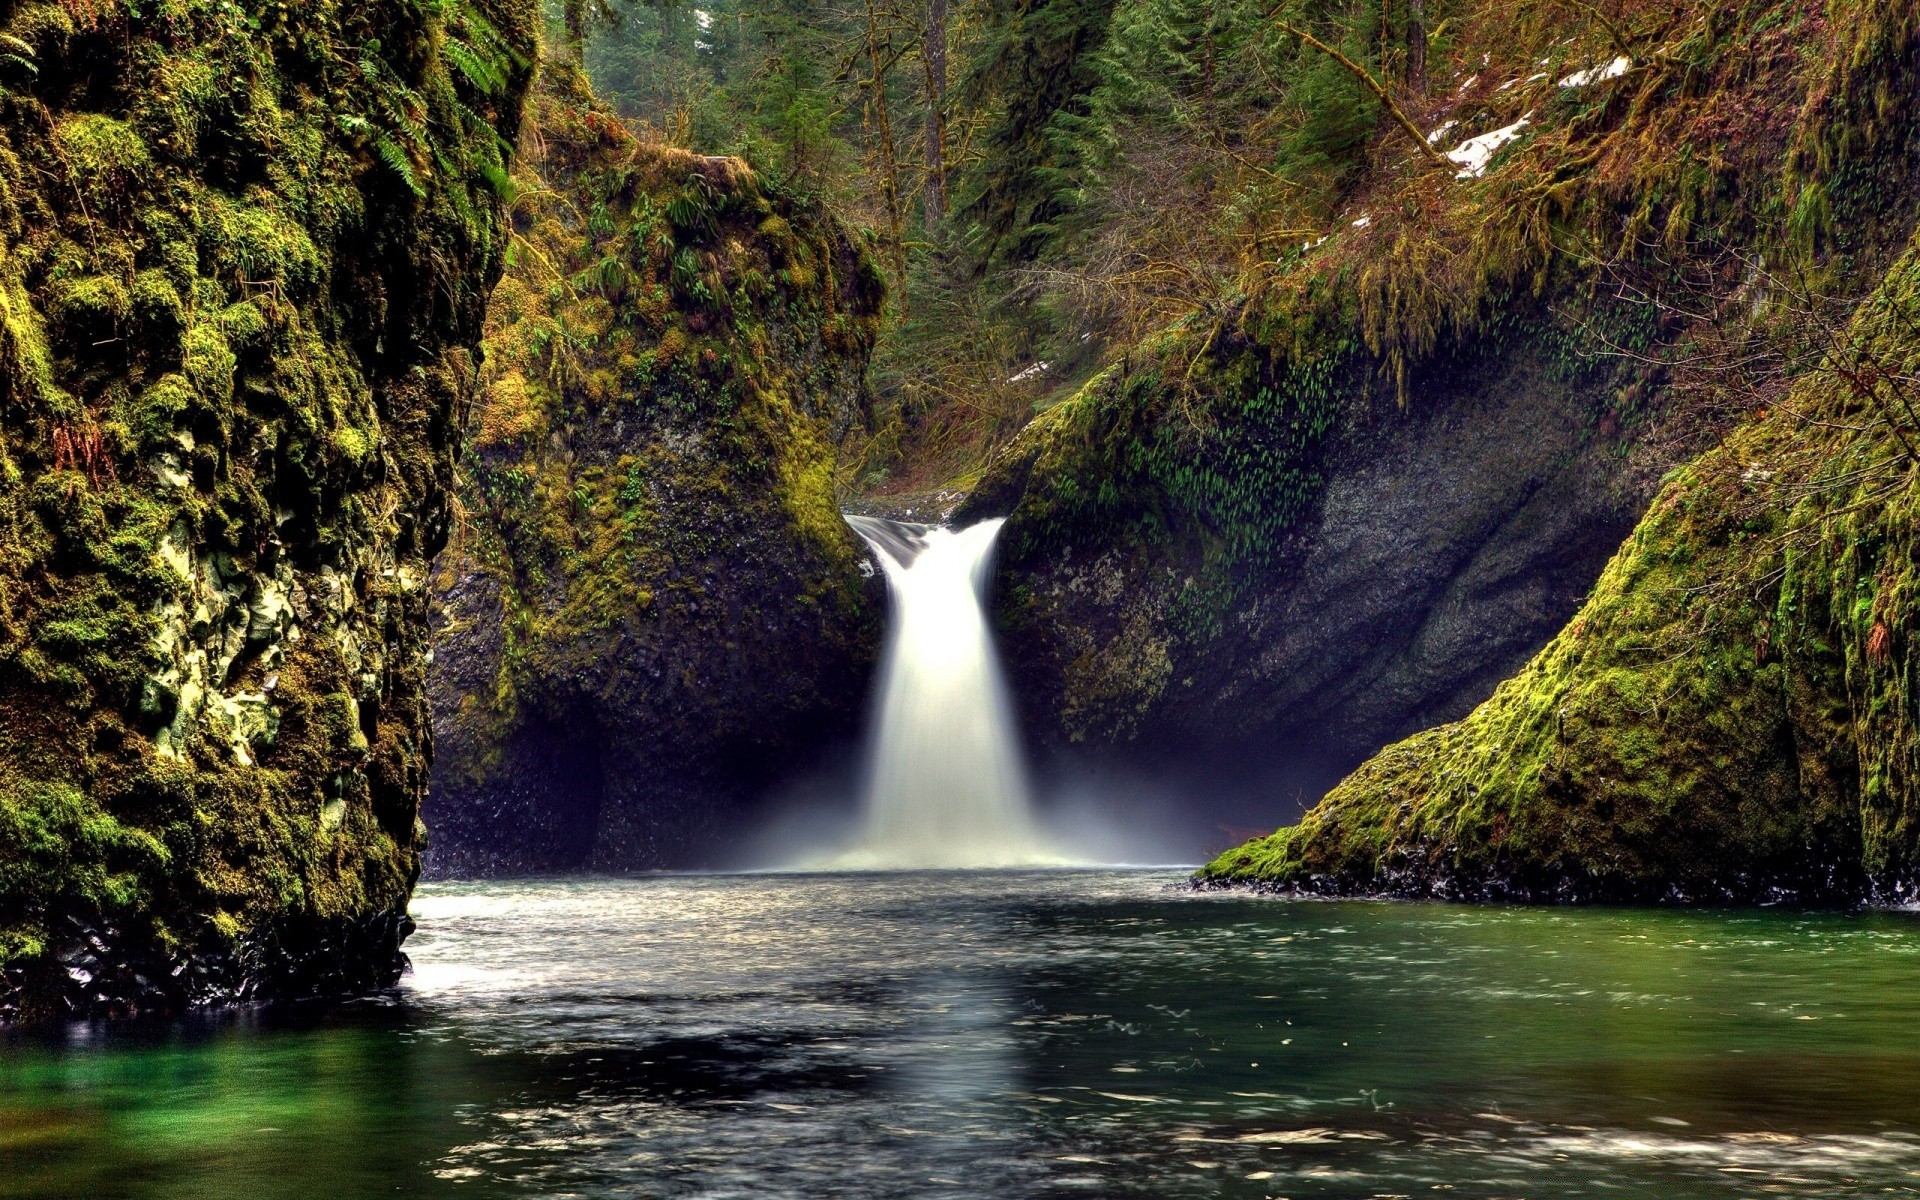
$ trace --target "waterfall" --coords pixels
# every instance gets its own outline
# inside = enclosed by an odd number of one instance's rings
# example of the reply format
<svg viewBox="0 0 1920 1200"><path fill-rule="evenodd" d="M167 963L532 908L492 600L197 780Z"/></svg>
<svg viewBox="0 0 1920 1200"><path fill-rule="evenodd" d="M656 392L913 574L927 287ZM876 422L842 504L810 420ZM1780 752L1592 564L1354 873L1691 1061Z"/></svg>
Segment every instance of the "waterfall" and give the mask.
<svg viewBox="0 0 1920 1200"><path fill-rule="evenodd" d="M1003 867L1060 861L1045 852L1035 824L1017 733L984 606L991 555L1003 521L991 520L960 531L850 515L846 520L873 549L886 574L892 599L890 627L870 745L863 831L855 846L835 860L836 866L872 869Z"/></svg>

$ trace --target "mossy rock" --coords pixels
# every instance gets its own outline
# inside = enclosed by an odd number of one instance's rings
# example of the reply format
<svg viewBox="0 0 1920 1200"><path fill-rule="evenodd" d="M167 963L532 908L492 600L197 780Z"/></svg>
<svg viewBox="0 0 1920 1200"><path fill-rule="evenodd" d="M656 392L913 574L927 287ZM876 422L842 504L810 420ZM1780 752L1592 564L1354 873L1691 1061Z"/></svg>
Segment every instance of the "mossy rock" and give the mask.
<svg viewBox="0 0 1920 1200"><path fill-rule="evenodd" d="M381 983L393 978L420 847L415 832L430 743L424 701L426 563L444 540L455 435L489 294L508 236L497 193L534 55L535 6L520 0L279 6L257 14L234 4L177 0L159 5L25 3L0 6L0 32L16 67L0 100L0 844L0 1016L114 1013ZM359 723L350 739L327 727L316 697L353 696ZM378 152L384 141L425 165L408 187Z"/></svg>
<svg viewBox="0 0 1920 1200"><path fill-rule="evenodd" d="M1137 767L1232 762L1253 789L1319 794L1385 744L1469 712L1570 619L1665 475L1713 442L1722 420L1671 389L1666 366L1687 323L1641 298L1718 270L1700 304L1737 306L1735 261L1800 264L1837 301L1868 292L1911 228L1916 16L1898 4L1843 4L1815 23L1803 5L1782 0L1742 7L1682 4L1687 53L1652 57L1593 88L1556 88L1554 73L1412 99L1422 121L1456 139L1530 115L1529 135L1476 177L1439 172L1388 126L1346 201L1368 221L1342 221L1245 272L1241 289L1138 344L996 454L958 518L1006 515L998 613L1015 688L1042 747L1077 760L1121 759ZM1552 62L1602 53L1545 4L1457 19L1447 52L1461 62ZM1275 819L1299 812L1276 799Z"/></svg>
<svg viewBox="0 0 1920 1200"><path fill-rule="evenodd" d="M592 97L578 73L556 64L547 69L527 134L545 149L516 173L516 247L489 326L485 378L462 465L463 534L436 577L439 625L432 696L440 739L429 811L432 871L461 874L690 865L726 846L753 795L856 726L880 627L879 580L860 572L864 551L838 514L837 446L869 419L865 371L881 319L880 275L861 241L814 201L784 192L734 159L705 158L643 142ZM803 279L782 264L810 263Z"/></svg>
<svg viewBox="0 0 1920 1200"><path fill-rule="evenodd" d="M1716 902L1909 903L1920 891L1920 732L1913 715L1917 475L1902 414L1883 409L1836 369L1806 374L1785 398L1671 479L1566 630L1467 718L1388 748L1337 787L1297 826L1221 855L1201 878L1300 891L1484 899ZM1903 256L1857 314L1835 358L1908 377L1920 359L1920 247Z"/></svg>

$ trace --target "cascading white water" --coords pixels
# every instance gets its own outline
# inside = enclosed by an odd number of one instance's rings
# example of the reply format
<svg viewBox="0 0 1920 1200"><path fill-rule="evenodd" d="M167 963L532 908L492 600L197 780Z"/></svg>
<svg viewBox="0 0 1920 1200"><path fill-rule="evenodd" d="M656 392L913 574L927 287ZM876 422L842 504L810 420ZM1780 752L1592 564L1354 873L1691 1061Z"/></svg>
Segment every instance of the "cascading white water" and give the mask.
<svg viewBox="0 0 1920 1200"><path fill-rule="evenodd" d="M1003 522L995 519L958 531L849 515L849 524L872 546L888 578L893 604L875 725L871 735L863 831L856 845L833 861L835 866L874 869L1000 867L1059 862L1045 850L1035 824L1017 733L984 606L990 557Z"/></svg>

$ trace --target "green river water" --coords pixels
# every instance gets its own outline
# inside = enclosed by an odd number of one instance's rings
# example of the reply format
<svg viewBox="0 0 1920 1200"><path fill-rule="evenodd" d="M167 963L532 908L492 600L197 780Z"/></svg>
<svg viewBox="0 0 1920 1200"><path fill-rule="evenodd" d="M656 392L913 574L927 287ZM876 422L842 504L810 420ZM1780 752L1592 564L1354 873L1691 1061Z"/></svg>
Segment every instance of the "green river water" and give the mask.
<svg viewBox="0 0 1920 1200"><path fill-rule="evenodd" d="M1182 891L1172 870L657 877L427 886L416 901L415 970L395 995L338 1007L236 1012L165 1026L81 1026L0 1042L0 1196L10 1197L920 1197L1840 1197L1920 1194L1920 918L1910 914L1515 909L1284 900Z"/></svg>

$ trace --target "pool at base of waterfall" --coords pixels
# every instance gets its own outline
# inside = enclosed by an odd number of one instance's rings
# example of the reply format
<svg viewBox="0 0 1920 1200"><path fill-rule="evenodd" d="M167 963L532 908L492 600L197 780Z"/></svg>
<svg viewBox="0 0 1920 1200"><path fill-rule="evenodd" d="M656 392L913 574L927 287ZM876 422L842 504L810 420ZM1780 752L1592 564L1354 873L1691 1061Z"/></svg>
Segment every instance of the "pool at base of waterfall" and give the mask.
<svg viewBox="0 0 1920 1200"><path fill-rule="evenodd" d="M1909 914L1506 908L1290 900L1184 890L1175 870L691 876L430 885L418 897L413 973L392 997L345 1006L247 1011L158 1026L92 1026L0 1042L0 1197L182 1197L1094 1197L1836 1197L1920 1193L1920 918Z"/></svg>

